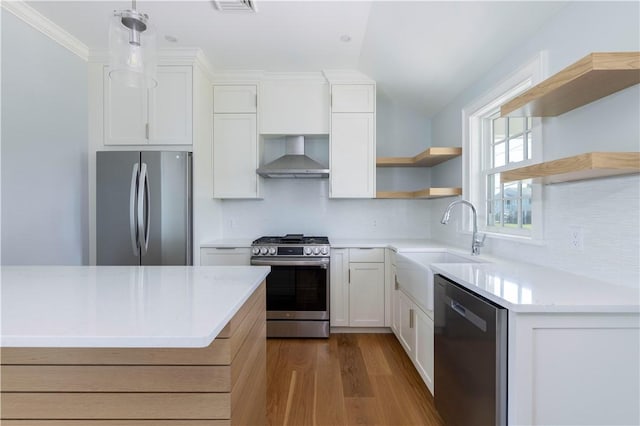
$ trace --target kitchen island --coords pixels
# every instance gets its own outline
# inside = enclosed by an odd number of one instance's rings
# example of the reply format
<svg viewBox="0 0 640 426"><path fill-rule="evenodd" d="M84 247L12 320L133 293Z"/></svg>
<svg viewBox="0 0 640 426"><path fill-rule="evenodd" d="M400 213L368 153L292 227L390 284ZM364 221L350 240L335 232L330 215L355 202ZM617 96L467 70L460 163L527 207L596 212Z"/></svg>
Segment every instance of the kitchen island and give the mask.
<svg viewBox="0 0 640 426"><path fill-rule="evenodd" d="M136 425L178 425L187 422L191 425L265 424L266 420L265 278L270 269L266 267L3 267L1 271L2 308L1 369L2 425Z"/></svg>

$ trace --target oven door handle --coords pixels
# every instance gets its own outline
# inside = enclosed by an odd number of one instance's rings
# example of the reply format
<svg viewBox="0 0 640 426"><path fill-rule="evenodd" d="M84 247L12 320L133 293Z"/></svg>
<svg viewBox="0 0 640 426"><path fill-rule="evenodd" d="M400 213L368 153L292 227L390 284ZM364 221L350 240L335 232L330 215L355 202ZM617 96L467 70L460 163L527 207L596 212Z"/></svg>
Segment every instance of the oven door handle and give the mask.
<svg viewBox="0 0 640 426"><path fill-rule="evenodd" d="M262 266L317 266L326 269L330 263L330 259L326 258L316 259L277 259L271 258L269 259L251 259L251 265Z"/></svg>

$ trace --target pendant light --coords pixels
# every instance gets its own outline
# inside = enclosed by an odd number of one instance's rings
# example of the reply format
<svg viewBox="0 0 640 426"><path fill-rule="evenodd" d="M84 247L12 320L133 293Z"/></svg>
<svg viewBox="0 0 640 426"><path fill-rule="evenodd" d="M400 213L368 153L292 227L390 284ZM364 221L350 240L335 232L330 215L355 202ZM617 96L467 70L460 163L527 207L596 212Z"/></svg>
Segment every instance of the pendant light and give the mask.
<svg viewBox="0 0 640 426"><path fill-rule="evenodd" d="M156 40L154 28L149 22L149 15L136 11L136 1L132 0L132 10L117 10L113 12L109 27L109 45L110 67L109 76L113 83L126 86L140 88L153 88L157 86L156 67L157 63Z"/></svg>

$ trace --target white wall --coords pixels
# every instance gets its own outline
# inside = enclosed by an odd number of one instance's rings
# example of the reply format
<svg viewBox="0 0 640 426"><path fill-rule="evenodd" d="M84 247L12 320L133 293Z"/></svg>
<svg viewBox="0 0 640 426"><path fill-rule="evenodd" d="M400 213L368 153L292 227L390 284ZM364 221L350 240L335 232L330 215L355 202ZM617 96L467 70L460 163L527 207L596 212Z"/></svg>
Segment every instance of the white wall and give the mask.
<svg viewBox="0 0 640 426"><path fill-rule="evenodd" d="M487 240L486 252L497 256L546 265L588 276L636 287L640 285L640 178L636 175L545 186L543 190L544 210L544 245L534 245L503 240ZM546 50L548 59L548 75L552 75L591 52L604 51L640 51L640 4L636 2L572 2L525 44L519 46L476 83L467 89L432 119L432 139L460 146L462 139L461 110L488 91L503 79L523 65L539 51ZM543 119L543 154L545 161L590 151L638 151L640 147L640 88L635 86L558 117ZM438 200L432 204L432 238L466 247L470 244L470 235L457 233L455 219L446 227L439 224L440 214L450 200ZM578 225L584 231L584 251L569 249L569 225ZM456 173L455 164L450 162L435 168L432 172L433 184Z"/></svg>
<svg viewBox="0 0 640 426"><path fill-rule="evenodd" d="M297 233L327 235L331 238L426 238L429 234L429 200L424 200L328 199L328 180L304 179L265 179L263 183L263 200L225 200L221 201L222 219L222 238L256 238L263 235L281 235L287 233ZM414 155L430 146L430 122L426 117L385 97L383 88L378 87L377 112L377 156L405 156ZM402 185L415 187L404 189L416 189L429 186L429 170L401 170L385 176L377 181L378 189L401 189Z"/></svg>
<svg viewBox="0 0 640 426"><path fill-rule="evenodd" d="M86 62L8 12L2 11L2 175L1 189L2 203L2 264L84 264L88 263L87 162L87 67Z"/></svg>
<svg viewBox="0 0 640 426"><path fill-rule="evenodd" d="M432 145L431 140L431 122L423 113L394 99L386 93L384 85L377 86L377 157L395 157L399 156L408 157L416 155ZM431 186L431 168L377 168L377 191L401 191L422 189Z"/></svg>

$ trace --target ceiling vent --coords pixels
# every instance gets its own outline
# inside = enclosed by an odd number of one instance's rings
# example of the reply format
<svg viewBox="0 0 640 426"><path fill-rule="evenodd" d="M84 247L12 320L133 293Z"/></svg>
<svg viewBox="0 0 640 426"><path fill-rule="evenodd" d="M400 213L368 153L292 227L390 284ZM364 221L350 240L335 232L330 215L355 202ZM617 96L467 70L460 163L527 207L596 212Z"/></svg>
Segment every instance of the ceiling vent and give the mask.
<svg viewBox="0 0 640 426"><path fill-rule="evenodd" d="M251 12L255 13L257 10L254 0L212 0L218 10L222 12Z"/></svg>

